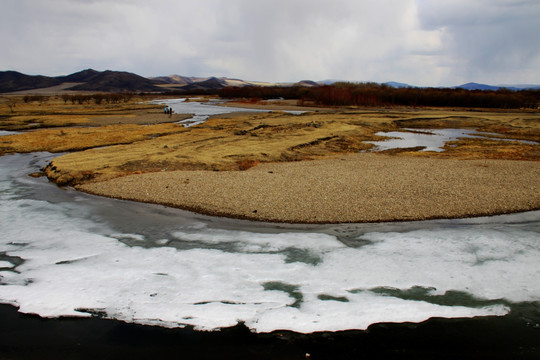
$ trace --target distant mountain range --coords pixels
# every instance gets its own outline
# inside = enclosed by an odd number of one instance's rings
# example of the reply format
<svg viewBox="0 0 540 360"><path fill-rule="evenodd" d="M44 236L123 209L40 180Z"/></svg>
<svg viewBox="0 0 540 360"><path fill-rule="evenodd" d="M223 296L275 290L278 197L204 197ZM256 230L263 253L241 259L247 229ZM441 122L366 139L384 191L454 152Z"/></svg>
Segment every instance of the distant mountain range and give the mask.
<svg viewBox="0 0 540 360"><path fill-rule="evenodd" d="M540 85L496 85L496 86L471 82L457 86L451 87L452 88L459 88L467 90L487 90L496 91L502 89L507 89L512 91L529 90L536 90L540 89ZM395 82L387 82L386 85L396 88L409 87L417 87L411 85Z"/></svg>
<svg viewBox="0 0 540 360"><path fill-rule="evenodd" d="M448 87L456 89L459 88L469 90L490 90L494 91L502 89L507 89L512 91L529 90L540 90L540 85L525 84L511 85L490 85L471 82L460 85L451 87ZM380 83L394 88L423 88L418 86L398 82L390 81L388 82ZM318 83L327 85L332 84L339 82L347 82L342 80L323 80Z"/></svg>
<svg viewBox="0 0 540 360"><path fill-rule="evenodd" d="M540 85L499 85L495 86L471 82L455 87L456 88L460 88L470 90L494 90L494 91L502 89L506 89L514 91L527 90L536 90L540 89Z"/></svg>
<svg viewBox="0 0 540 360"><path fill-rule="evenodd" d="M164 91L151 80L132 73L115 71L106 71L100 72L92 69L88 69L66 76L50 77L38 75L36 76L28 75L13 71L8 71L0 72L0 93L16 92L41 89L44 93L48 89L66 91L114 92L134 91L141 92L157 92Z"/></svg>
<svg viewBox="0 0 540 360"><path fill-rule="evenodd" d="M107 70L101 72L92 69L88 69L65 76L50 77L39 75L28 75L13 71L0 71L0 93L15 93L19 92L42 93L75 92L81 91L94 92L163 92L215 92L224 87L231 86L318 86L336 83L339 80L327 80L319 81L303 80L296 83L274 83L251 81L221 77L190 77L178 75L174 75L146 78L133 73ZM496 86L474 83L469 83L453 87L471 90L496 90L503 88L516 91L526 89L540 89L540 85L504 85ZM397 82L386 82L385 85L397 88L415 87L415 86Z"/></svg>

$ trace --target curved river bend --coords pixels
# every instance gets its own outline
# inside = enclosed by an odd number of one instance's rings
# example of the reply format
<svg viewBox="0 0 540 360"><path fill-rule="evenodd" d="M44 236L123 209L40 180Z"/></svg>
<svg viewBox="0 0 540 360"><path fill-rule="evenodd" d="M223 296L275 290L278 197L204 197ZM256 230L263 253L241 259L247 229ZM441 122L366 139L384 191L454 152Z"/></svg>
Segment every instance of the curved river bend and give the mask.
<svg viewBox="0 0 540 360"><path fill-rule="evenodd" d="M325 330L364 329L371 324L381 322L420 322L431 317L471 317L489 315L502 316L524 304L537 303L540 299L540 212L471 219L382 224L354 224L309 226L277 225L208 217L165 207L96 197L57 187L45 179L26 176L48 162L54 155L42 153L0 156L0 302L18 305L21 312L35 313L45 317L98 315L130 322L173 327L192 325L199 329L218 329L242 322L256 333L284 329L305 333Z"/></svg>

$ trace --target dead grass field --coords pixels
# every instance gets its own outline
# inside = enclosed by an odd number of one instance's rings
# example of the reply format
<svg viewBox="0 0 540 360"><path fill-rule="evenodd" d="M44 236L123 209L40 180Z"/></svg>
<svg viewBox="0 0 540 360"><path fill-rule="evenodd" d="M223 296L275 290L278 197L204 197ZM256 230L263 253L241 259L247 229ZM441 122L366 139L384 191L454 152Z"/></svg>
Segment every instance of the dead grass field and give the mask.
<svg viewBox="0 0 540 360"><path fill-rule="evenodd" d="M70 152L53 160L46 170L47 177L61 184L72 184L109 179L131 174L178 170L245 170L259 163L284 162L327 158L340 154L369 151L373 146L365 141L380 140L376 132L406 129L441 128L466 128L495 133L506 139L526 140L540 142L540 114L522 111L470 111L447 109L418 109L404 108L382 109L321 109L300 115L279 112L217 116L200 125L188 128L175 124L158 124L164 122L181 120L183 115L171 118L161 113L161 107L136 99L126 103L110 105L77 105L65 104L58 98L45 103L23 103L20 99L10 110L4 97L0 114L0 130L34 129L26 133L0 137L0 153L41 151ZM401 149L385 152L397 156L470 159L505 159L538 161L540 157L540 145L485 139L463 139L446 145L444 153L421 152L416 149Z"/></svg>
<svg viewBox="0 0 540 360"><path fill-rule="evenodd" d="M147 103L142 103L143 99L136 99L128 103L99 105L91 104L66 104L59 98L52 96L45 102L33 102L25 103L21 97L0 97L0 130L12 130L24 131L19 134L0 137L0 153L45 151L54 152L80 151L86 149L121 144L125 144L149 139L177 132L185 131L184 127L173 123L189 117L185 114L174 114L171 118L161 112L163 107ZM10 101L11 107L7 106Z"/></svg>
<svg viewBox="0 0 540 360"><path fill-rule="evenodd" d="M127 144L139 141L150 139L168 134L176 133L185 131L186 129L176 124L161 124L149 126L144 126L129 124L121 125L109 125L97 127L85 127L65 128L47 129L14 135L9 135L0 137L0 152L18 152L23 153L40 151L57 152L78 151L93 148L121 144Z"/></svg>
<svg viewBox="0 0 540 360"><path fill-rule="evenodd" d="M147 98L135 97L128 102L113 103L109 104L105 103L98 105L93 103L73 104L69 100L66 104L59 96L48 96L46 101L38 101L24 102L24 96L0 96L0 130L15 131L33 130L46 128L79 126L90 127L117 124L151 124L176 121L186 118L185 114L178 114L169 119L162 113L162 106L150 103Z"/></svg>
<svg viewBox="0 0 540 360"><path fill-rule="evenodd" d="M392 111L351 111L339 113L309 113L302 115L278 113L216 117L203 124L178 133L125 145L68 154L54 160L47 175L53 179L60 179L62 183L89 179L80 175L91 173L94 180L101 180L136 173L178 170L244 170L262 162L284 162L317 159L340 154L368 151L373 146L365 141L382 139L374 134L379 131L407 128L474 128L482 131L495 132L506 138L540 141L539 116L522 113L494 113L468 114L443 111L398 112ZM540 145L525 144L517 142L482 139L468 139L454 142L441 153L412 151L405 149L393 152L397 156L410 156L470 159L497 159L540 160Z"/></svg>

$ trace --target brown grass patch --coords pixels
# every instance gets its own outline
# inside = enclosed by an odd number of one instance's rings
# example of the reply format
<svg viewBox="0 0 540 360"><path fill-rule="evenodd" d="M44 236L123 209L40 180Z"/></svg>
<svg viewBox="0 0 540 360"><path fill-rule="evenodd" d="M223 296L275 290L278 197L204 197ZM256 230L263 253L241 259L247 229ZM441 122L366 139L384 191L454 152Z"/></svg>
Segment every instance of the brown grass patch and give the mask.
<svg viewBox="0 0 540 360"><path fill-rule="evenodd" d="M78 151L91 148L121 144L126 144L168 134L185 131L185 128L176 124L163 124L159 125L146 126L134 125L113 125L90 128L69 128L37 130L20 134L4 136L0 137L0 153L13 152L22 152L20 153L40 151L57 152Z"/></svg>
<svg viewBox="0 0 540 360"><path fill-rule="evenodd" d="M128 174L176 170L245 170L262 163L296 161L329 157L345 153L368 151L374 146L365 141L382 140L374 133L410 128L419 130L425 128L471 128L499 134L503 138L540 141L540 115L523 111L469 111L446 109L357 109L325 112L321 110L297 116L281 112L217 116L200 125L188 128L173 124L142 126L135 124L151 124L168 121L168 116L161 115L161 107L138 103L120 104L113 108L94 105L66 105L50 102L46 104L17 104L13 114L7 106L0 111L0 129L40 127L72 125L68 127L43 129L17 135L0 137L0 152L61 151L77 151L54 159L46 171L50 178L65 183L76 183L108 179ZM421 152L419 148L393 150L388 153L398 156L451 157L466 159L494 158L499 159L539 160L539 145L487 139L469 139L448 143L443 153Z"/></svg>
<svg viewBox="0 0 540 360"><path fill-rule="evenodd" d="M49 96L47 102L23 102L23 96L0 96L0 130L29 130L40 128L75 126L97 126L121 123L145 123L141 118L150 117L160 114L161 122L170 122L165 115L161 113L162 105L150 104L147 98L136 97L129 101L115 104L76 104L66 103L58 96Z"/></svg>

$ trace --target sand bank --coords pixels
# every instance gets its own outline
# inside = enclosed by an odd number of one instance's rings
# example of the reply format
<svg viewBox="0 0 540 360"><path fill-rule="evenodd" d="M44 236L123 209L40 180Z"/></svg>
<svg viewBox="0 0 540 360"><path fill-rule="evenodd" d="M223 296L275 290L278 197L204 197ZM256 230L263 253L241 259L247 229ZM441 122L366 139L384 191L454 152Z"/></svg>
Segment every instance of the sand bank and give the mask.
<svg viewBox="0 0 540 360"><path fill-rule="evenodd" d="M329 159L297 162L261 164L246 171L175 171L132 175L101 182L79 185L78 189L95 194L124 199L161 204L208 214L265 221L300 223L325 223L395 221L467 217L526 211L540 208L540 162L530 161L484 160L464 160L398 157L369 153L360 153Z"/></svg>

